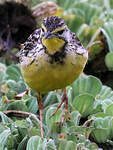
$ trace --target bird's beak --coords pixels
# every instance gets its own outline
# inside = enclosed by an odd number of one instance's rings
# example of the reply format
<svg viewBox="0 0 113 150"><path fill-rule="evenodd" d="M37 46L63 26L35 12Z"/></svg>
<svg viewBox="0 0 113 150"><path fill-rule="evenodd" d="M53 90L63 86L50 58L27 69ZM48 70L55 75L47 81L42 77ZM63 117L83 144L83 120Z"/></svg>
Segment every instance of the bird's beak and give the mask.
<svg viewBox="0 0 113 150"><path fill-rule="evenodd" d="M52 33L49 31L45 33L45 39L49 39L51 37Z"/></svg>

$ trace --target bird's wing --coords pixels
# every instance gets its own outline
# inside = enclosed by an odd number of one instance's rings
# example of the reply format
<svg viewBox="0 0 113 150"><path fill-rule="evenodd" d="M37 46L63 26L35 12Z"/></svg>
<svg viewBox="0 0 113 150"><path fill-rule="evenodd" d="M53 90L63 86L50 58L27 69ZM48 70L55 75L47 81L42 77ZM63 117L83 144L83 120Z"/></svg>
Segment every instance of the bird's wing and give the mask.
<svg viewBox="0 0 113 150"><path fill-rule="evenodd" d="M25 56L26 57L32 55L36 54L35 53L35 50L33 49L36 49L37 45L40 44L40 35L41 29L39 29L35 30L28 38L27 40L23 45L22 43L22 47L20 51L20 52L19 56L20 54L20 62L24 59L21 59Z"/></svg>
<svg viewBox="0 0 113 150"><path fill-rule="evenodd" d="M79 39L78 38L75 34L76 33L71 32L71 36L72 34L71 38L72 37L70 41L70 44L73 45L73 48L77 54L82 55L88 51L83 47L83 46Z"/></svg>

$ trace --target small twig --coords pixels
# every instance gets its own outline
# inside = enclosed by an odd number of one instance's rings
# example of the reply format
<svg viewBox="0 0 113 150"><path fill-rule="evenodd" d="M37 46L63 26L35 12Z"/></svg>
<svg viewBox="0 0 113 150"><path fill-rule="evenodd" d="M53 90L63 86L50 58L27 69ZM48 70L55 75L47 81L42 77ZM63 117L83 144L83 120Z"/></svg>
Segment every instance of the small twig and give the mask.
<svg viewBox="0 0 113 150"><path fill-rule="evenodd" d="M25 91L20 93L16 95L16 98L20 98L24 96L25 94L28 95L29 90L28 89L26 90Z"/></svg>
<svg viewBox="0 0 113 150"><path fill-rule="evenodd" d="M25 118L29 117L32 113L28 112L26 112L15 110L6 110L8 111L3 111L4 114L10 117L14 116L15 117ZM40 117L38 115L35 116Z"/></svg>
<svg viewBox="0 0 113 150"><path fill-rule="evenodd" d="M87 50L90 51L90 48L95 45L99 44L99 45L103 46L105 44L101 41L95 41L93 42L87 46Z"/></svg>
<svg viewBox="0 0 113 150"><path fill-rule="evenodd" d="M87 120L84 124L85 127L89 127L91 122L95 120L94 118Z"/></svg>

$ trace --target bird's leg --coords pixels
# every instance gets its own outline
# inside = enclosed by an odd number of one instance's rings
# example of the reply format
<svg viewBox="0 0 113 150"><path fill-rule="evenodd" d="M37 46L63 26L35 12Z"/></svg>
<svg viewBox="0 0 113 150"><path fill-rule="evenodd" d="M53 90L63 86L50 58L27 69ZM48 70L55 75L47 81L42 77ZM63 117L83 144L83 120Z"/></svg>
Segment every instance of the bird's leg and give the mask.
<svg viewBox="0 0 113 150"><path fill-rule="evenodd" d="M38 103L40 116L41 128L41 138L43 138L43 118L42 120L43 113L43 109L42 98L40 94L38 96Z"/></svg>
<svg viewBox="0 0 113 150"><path fill-rule="evenodd" d="M68 98L66 92L66 88L64 88L64 92L62 98L61 97L61 102L58 106L56 110L57 111L54 111L50 117L50 118L53 117L60 108L64 102L64 110L62 115L62 119L61 123L63 124L63 123L65 119L65 110L67 113L67 120L69 120L69 116L68 105Z"/></svg>
<svg viewBox="0 0 113 150"><path fill-rule="evenodd" d="M69 116L68 105L68 98L66 92L66 87L64 90L64 100L65 104L64 107L67 113L67 120L69 120Z"/></svg>
<svg viewBox="0 0 113 150"><path fill-rule="evenodd" d="M65 118L65 102L64 104L62 116L61 123L60 121L61 125L63 125Z"/></svg>
<svg viewBox="0 0 113 150"><path fill-rule="evenodd" d="M62 98L63 103L64 101L64 110L62 116L61 124L63 124L65 119L65 110L67 114L67 116L66 120L69 120L69 116L68 105L68 98L66 92L66 88L64 88L64 92Z"/></svg>
<svg viewBox="0 0 113 150"><path fill-rule="evenodd" d="M54 116L58 110L59 110L63 103L63 101L61 101L61 102L58 106L56 110L54 111L50 117L50 118Z"/></svg>

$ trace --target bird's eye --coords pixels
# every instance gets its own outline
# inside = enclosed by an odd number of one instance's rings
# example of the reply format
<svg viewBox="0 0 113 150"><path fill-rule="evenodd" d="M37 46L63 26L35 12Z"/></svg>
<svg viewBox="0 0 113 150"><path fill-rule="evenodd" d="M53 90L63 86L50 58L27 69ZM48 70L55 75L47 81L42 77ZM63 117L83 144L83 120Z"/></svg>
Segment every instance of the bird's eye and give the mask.
<svg viewBox="0 0 113 150"><path fill-rule="evenodd" d="M56 32L61 35L62 33L63 35L64 30L59 30L61 31Z"/></svg>
<svg viewBox="0 0 113 150"><path fill-rule="evenodd" d="M44 31L44 29L42 28L43 33Z"/></svg>

